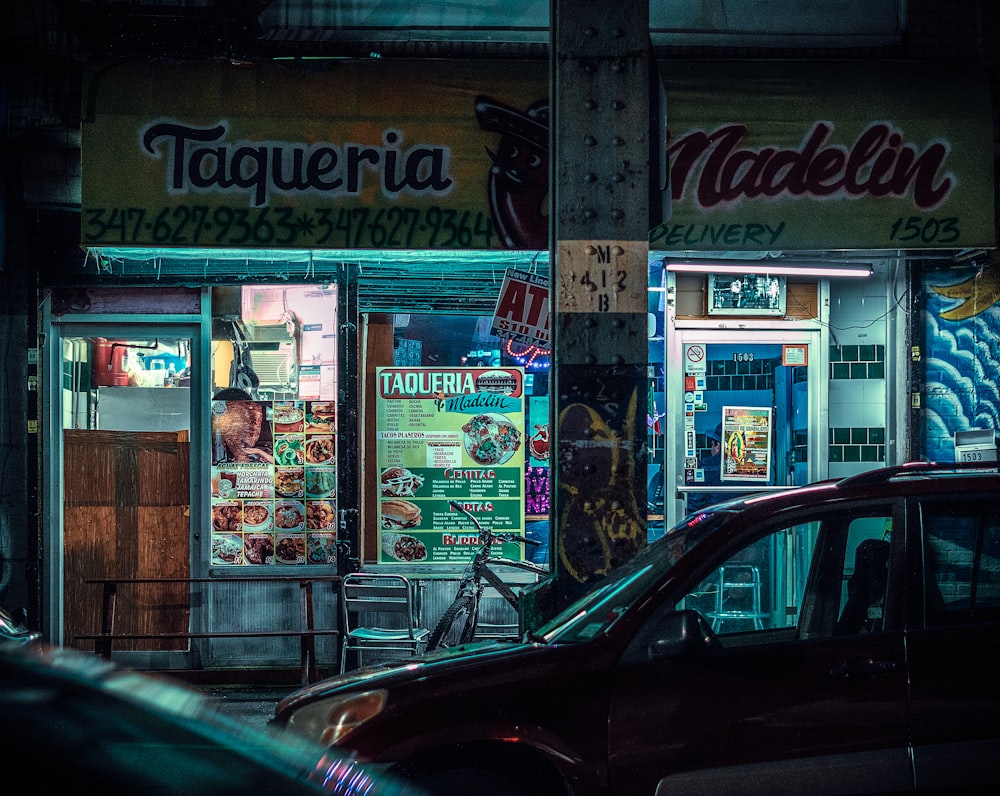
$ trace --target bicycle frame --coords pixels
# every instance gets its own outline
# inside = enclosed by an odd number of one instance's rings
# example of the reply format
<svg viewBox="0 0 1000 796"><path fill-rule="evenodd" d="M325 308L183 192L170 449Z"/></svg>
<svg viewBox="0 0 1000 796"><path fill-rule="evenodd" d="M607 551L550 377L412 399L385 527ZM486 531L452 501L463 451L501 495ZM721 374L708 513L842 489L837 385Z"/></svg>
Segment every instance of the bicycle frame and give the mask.
<svg viewBox="0 0 1000 796"><path fill-rule="evenodd" d="M526 537L510 533L497 534L483 528L477 518L456 501L449 501L453 508L468 517L474 524L479 534L479 544L473 559L467 567L459 583L455 599L440 620L431 635L428 649L433 649L440 645L446 646L472 641L478 622L480 601L487 584L492 586L503 599L517 612L519 605L519 595L492 567L505 566L539 575L548 575L548 570L530 562L492 556L492 548L495 543L514 542L524 544L533 544Z"/></svg>
<svg viewBox="0 0 1000 796"><path fill-rule="evenodd" d="M464 585L474 586L477 598L481 595L484 587L481 581L485 581L491 586L517 611L519 603L519 596L510 585L505 582L490 566L507 566L538 575L548 575L547 570L532 563L510 559L487 556L479 560L479 552L477 557L462 580L459 587L460 593Z"/></svg>

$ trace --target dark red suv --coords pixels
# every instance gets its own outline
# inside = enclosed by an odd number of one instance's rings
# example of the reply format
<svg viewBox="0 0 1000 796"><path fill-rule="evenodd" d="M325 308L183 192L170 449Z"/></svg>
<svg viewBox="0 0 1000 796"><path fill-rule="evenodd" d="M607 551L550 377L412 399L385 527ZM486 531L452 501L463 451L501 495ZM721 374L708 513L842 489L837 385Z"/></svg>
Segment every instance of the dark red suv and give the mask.
<svg viewBox="0 0 1000 796"><path fill-rule="evenodd" d="M868 472L848 479L725 502L691 516L539 630L519 642L474 644L336 677L292 694L278 706L274 722L409 774L439 794L576 794L645 795L748 793L869 793L1000 788L1000 478L994 467L916 464Z"/></svg>

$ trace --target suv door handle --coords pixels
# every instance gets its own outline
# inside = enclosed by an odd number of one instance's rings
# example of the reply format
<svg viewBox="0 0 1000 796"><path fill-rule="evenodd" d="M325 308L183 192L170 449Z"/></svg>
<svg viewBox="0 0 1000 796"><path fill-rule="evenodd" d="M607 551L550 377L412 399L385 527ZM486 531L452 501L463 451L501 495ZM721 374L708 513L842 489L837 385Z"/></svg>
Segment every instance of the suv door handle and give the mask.
<svg viewBox="0 0 1000 796"><path fill-rule="evenodd" d="M888 673L896 669L896 663L892 661L879 661L866 659L864 660L852 660L831 668L830 675L834 677L847 678L863 676L870 676Z"/></svg>

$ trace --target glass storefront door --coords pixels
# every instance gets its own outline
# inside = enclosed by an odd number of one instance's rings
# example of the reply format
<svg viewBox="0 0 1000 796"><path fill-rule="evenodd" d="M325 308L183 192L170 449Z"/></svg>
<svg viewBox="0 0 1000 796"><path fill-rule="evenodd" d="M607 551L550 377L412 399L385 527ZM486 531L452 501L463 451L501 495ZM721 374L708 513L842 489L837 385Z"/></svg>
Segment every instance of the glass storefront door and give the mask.
<svg viewBox="0 0 1000 796"><path fill-rule="evenodd" d="M192 472L199 458L191 456L197 436L191 374L196 360L197 326L172 324L108 324L69 324L60 328L53 353L61 384L50 396L57 434L51 499L60 512L61 544L51 554L50 570L53 581L61 579L61 619L63 644L93 650L93 641L80 641L79 636L100 632L103 590L101 579L192 578L193 520L199 513L192 500ZM115 609L116 623L139 633L187 632L192 611L186 582L156 584L119 595ZM119 649L162 658L187 652L188 641L139 640L120 644Z"/></svg>
<svg viewBox="0 0 1000 796"><path fill-rule="evenodd" d="M698 507L742 494L805 484L822 477L818 453L823 435L824 367L819 346L819 333L810 331L782 332L744 329L737 333L723 330L678 330L668 351L666 390L668 412L664 473L666 528Z"/></svg>

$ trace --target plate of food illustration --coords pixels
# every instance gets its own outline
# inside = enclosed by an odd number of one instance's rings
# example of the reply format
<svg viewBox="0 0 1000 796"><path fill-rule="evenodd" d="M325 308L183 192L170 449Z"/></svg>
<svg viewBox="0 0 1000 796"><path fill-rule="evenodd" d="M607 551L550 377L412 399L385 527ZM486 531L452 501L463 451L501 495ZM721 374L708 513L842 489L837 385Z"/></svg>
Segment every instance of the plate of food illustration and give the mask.
<svg viewBox="0 0 1000 796"><path fill-rule="evenodd" d="M304 459L302 441L301 437L293 436L287 437L280 437L275 440L274 447L274 456L275 464L279 466L288 466L303 465Z"/></svg>
<svg viewBox="0 0 1000 796"><path fill-rule="evenodd" d="M290 406L275 406L273 412L274 430L279 433L302 432L303 430L304 412L300 407Z"/></svg>
<svg viewBox="0 0 1000 796"><path fill-rule="evenodd" d="M245 539L244 548L244 554L246 563L252 565L257 565L272 564L274 559L275 545L273 536L269 534L258 534L256 535L247 535Z"/></svg>
<svg viewBox="0 0 1000 796"><path fill-rule="evenodd" d="M329 497L333 496L336 490L336 468L324 467L318 468L309 468L306 473L305 477L306 485L306 495L309 497Z"/></svg>
<svg viewBox="0 0 1000 796"><path fill-rule="evenodd" d="M407 500L394 499L381 501L381 528L389 530L396 530L414 527L420 524L421 518L421 511L419 506Z"/></svg>
<svg viewBox="0 0 1000 796"><path fill-rule="evenodd" d="M416 475L406 467L390 467L383 470L380 475L380 487L382 495L388 497L412 497L423 484L423 477Z"/></svg>
<svg viewBox="0 0 1000 796"><path fill-rule="evenodd" d="M301 534L293 536L280 536L277 541L275 549L275 557L277 562L287 564L304 563L305 559L305 539Z"/></svg>
<svg viewBox="0 0 1000 796"><path fill-rule="evenodd" d="M241 536L236 534L212 534L211 544L212 548L212 564L239 565L244 563L243 552L243 540Z"/></svg>
<svg viewBox="0 0 1000 796"><path fill-rule="evenodd" d="M323 464L332 462L335 455L335 446L333 436L316 436L306 440L305 447L305 462L309 464Z"/></svg>
<svg viewBox="0 0 1000 796"><path fill-rule="evenodd" d="M272 521L271 504L267 502L252 502L248 501L244 504L243 511L243 531L250 531L265 530L271 527Z"/></svg>
<svg viewBox="0 0 1000 796"><path fill-rule="evenodd" d="M322 530L335 529L337 526L337 517L335 505L331 501L325 500L306 500L306 528L309 530Z"/></svg>
<svg viewBox="0 0 1000 796"><path fill-rule="evenodd" d="M305 519L305 510L302 501L282 501L275 504L274 513L274 523L276 528L281 531L299 530L304 527Z"/></svg>
<svg viewBox="0 0 1000 796"><path fill-rule="evenodd" d="M421 561L427 558L427 549L423 542L417 538L408 534L390 533L383 532L381 537L383 552L395 560L405 562Z"/></svg>
<svg viewBox="0 0 1000 796"><path fill-rule="evenodd" d="M275 490L281 497L302 497L304 493L304 468L300 467L293 467L289 468L282 467L276 468L274 478Z"/></svg>
<svg viewBox="0 0 1000 796"><path fill-rule="evenodd" d="M336 408L334 402L324 402L320 401L311 403L306 419L306 433L313 433L318 432L323 433L328 433L333 432L336 415Z"/></svg>
<svg viewBox="0 0 1000 796"><path fill-rule="evenodd" d="M477 463L485 465L499 465L509 460L519 448L521 443L521 433L509 418L504 415L496 413L482 413L472 417L462 427L464 447L469 456Z"/></svg>
<svg viewBox="0 0 1000 796"><path fill-rule="evenodd" d="M238 501L233 502L217 503L212 506L212 517L213 529L216 531L241 531L243 524L243 508L242 503Z"/></svg>
<svg viewBox="0 0 1000 796"><path fill-rule="evenodd" d="M313 564L332 564L336 563L336 534L330 533L309 533L307 539L307 555L308 563Z"/></svg>

